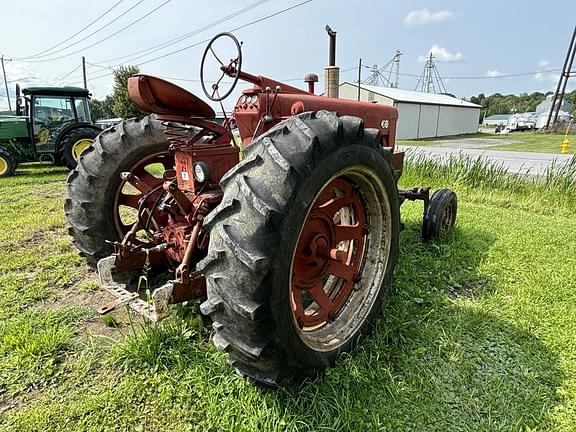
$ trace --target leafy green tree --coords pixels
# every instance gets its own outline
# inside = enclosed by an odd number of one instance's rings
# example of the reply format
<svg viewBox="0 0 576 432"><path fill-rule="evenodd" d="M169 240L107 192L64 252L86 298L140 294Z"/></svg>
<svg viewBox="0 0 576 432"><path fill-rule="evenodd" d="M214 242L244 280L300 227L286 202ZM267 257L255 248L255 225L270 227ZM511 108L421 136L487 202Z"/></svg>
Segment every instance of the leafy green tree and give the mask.
<svg viewBox="0 0 576 432"><path fill-rule="evenodd" d="M103 119L111 118L115 116L113 109L114 102L112 96L108 95L102 100L93 99L89 101L89 103L92 120L95 121Z"/></svg>
<svg viewBox="0 0 576 432"><path fill-rule="evenodd" d="M571 104L572 112L571 114L576 118L576 90L566 94L565 96L565 100L569 102Z"/></svg>
<svg viewBox="0 0 576 432"><path fill-rule="evenodd" d="M551 92L541 93L543 92L534 92L530 94L524 92L519 95L505 95L498 93L487 96L483 94L469 98L471 102L478 104L482 106L481 113L481 117L497 114L505 114L510 113L514 108L518 112L532 112L536 110L537 105L541 103ZM572 114L576 116L576 90L571 92L566 93L564 99L572 104Z"/></svg>
<svg viewBox="0 0 576 432"><path fill-rule="evenodd" d="M127 84L128 80L131 76L140 72L139 68L137 66L130 65L126 66L121 66L115 69L114 72L113 103L113 111L116 116L126 119L136 117L140 118L145 116L146 114L139 109L129 98Z"/></svg>

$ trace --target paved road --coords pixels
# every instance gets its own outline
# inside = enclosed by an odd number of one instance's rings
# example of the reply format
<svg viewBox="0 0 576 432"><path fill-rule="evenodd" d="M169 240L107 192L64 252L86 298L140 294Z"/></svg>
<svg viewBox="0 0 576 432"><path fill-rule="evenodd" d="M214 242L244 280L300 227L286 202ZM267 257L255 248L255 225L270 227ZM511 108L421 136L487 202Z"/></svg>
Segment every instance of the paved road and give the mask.
<svg viewBox="0 0 576 432"><path fill-rule="evenodd" d="M453 155L465 154L474 157L483 157L493 162L503 164L510 172L515 173L540 176L545 174L547 168L551 166L554 161L556 166L565 165L574 155L568 155L545 153L504 151L450 147L428 146L398 146L397 149L409 152L415 152L427 155L431 158L442 161Z"/></svg>

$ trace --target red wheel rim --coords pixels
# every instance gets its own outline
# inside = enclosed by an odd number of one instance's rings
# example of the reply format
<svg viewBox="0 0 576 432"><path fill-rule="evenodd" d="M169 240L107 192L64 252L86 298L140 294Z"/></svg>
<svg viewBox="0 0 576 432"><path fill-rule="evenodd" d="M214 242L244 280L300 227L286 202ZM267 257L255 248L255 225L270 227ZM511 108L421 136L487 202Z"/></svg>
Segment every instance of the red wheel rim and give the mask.
<svg viewBox="0 0 576 432"><path fill-rule="evenodd" d="M302 329L315 329L334 320L351 295L358 280L363 258L366 234L366 212L359 190L351 181L344 177L337 177L328 183L319 194L313 204L303 225L293 258L291 289L290 293L293 313L297 324Z"/></svg>
<svg viewBox="0 0 576 432"><path fill-rule="evenodd" d="M447 205L442 216L441 225L441 231L445 231L451 227L453 223L453 209L452 204L448 204L450 205Z"/></svg>
<svg viewBox="0 0 576 432"><path fill-rule="evenodd" d="M167 178L165 172L174 170L174 155L168 152L163 152L148 157L140 161L131 168L130 172L140 179L151 190L159 187ZM114 222L117 230L121 238L131 229L133 223L126 223L121 216L121 206L126 207L137 211L143 198L146 194L133 188L127 192L128 181L122 181L117 191L114 206ZM150 207L162 191L160 188L157 192L148 194L145 206ZM150 167L157 164L161 165L164 172L163 175L152 173Z"/></svg>

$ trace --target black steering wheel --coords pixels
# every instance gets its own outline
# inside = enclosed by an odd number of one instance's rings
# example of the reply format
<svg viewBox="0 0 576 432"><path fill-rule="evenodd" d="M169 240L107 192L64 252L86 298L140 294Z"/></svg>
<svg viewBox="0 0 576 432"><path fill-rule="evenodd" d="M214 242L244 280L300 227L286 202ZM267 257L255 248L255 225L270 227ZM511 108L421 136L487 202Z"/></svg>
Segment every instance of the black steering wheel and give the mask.
<svg viewBox="0 0 576 432"><path fill-rule="evenodd" d="M234 89L238 81L241 69L242 59L241 44L233 34L226 32L218 34L210 40L202 56L200 75L201 85L205 95L211 100L216 102L221 101L230 95ZM225 64L213 49L214 43L221 39L231 39L232 43L230 45L235 51L235 57L230 59L229 64ZM216 61L220 66L221 76L211 84L209 92L205 78L205 66L209 53L211 54L210 58ZM228 88L224 90L223 94L220 94L220 87L224 76L228 76L232 78L232 82Z"/></svg>

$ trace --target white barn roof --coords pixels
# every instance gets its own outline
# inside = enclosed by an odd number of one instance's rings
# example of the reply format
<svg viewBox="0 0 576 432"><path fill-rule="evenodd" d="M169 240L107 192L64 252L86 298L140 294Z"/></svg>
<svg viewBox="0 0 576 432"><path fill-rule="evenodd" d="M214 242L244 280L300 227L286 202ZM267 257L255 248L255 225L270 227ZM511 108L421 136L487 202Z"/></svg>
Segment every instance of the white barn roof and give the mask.
<svg viewBox="0 0 576 432"><path fill-rule="evenodd" d="M474 108L481 108L481 106L476 104L443 94L427 93L393 88L383 87L361 84L361 88L367 91L375 93L398 102L414 103L440 105L465 107ZM347 84L357 88L359 84L355 83L344 82L340 85Z"/></svg>

